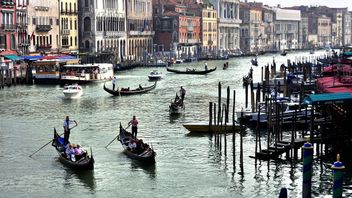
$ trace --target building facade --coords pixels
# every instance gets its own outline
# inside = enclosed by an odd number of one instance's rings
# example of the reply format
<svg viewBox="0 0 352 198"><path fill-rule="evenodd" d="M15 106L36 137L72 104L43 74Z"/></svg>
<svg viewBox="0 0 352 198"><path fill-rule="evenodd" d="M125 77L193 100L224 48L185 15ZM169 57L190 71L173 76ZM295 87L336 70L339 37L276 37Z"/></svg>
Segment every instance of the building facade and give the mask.
<svg viewBox="0 0 352 198"><path fill-rule="evenodd" d="M59 28L60 23L59 18L59 5L58 1L34 0L32 0L28 6L28 32L30 35L30 40L29 53L38 53L45 54L51 52L58 53L60 43L59 36L60 33Z"/></svg>
<svg viewBox="0 0 352 198"><path fill-rule="evenodd" d="M217 48L217 13L213 6L211 5L205 5L207 6L202 9L202 15L201 19L202 27L201 35L202 49L203 54L207 55L209 54L213 54L214 52Z"/></svg>
<svg viewBox="0 0 352 198"><path fill-rule="evenodd" d="M324 15L317 17L317 35L318 41L317 43L319 47L330 46L331 42L331 19L328 17Z"/></svg>
<svg viewBox="0 0 352 198"><path fill-rule="evenodd" d="M210 1L213 5L218 14L218 34L217 32L218 38L218 49L222 52L230 51L239 49L240 45L239 41L240 37L239 32L241 21L239 18L239 0L212 0Z"/></svg>
<svg viewBox="0 0 352 198"><path fill-rule="evenodd" d="M263 51L272 51L274 47L274 14L273 9L267 6L264 6L262 10L262 15L263 13L262 19L263 17L264 34L261 35L263 46Z"/></svg>
<svg viewBox="0 0 352 198"><path fill-rule="evenodd" d="M14 0L2 0L0 3L0 50L1 54L12 53L17 49L17 39L16 18L16 1ZM2 52L2 51L6 51L7 52Z"/></svg>
<svg viewBox="0 0 352 198"><path fill-rule="evenodd" d="M24 55L29 53L29 48L28 50L29 45L29 41L30 39L27 31L28 25L28 20L27 11L28 1L26 0L16 0L16 18L17 38L17 47L18 45L17 51L19 55Z"/></svg>
<svg viewBox="0 0 352 198"><path fill-rule="evenodd" d="M59 40L60 46L60 52L69 53L77 53L78 51L78 0L60 0L59 5L60 3L60 36Z"/></svg>
<svg viewBox="0 0 352 198"><path fill-rule="evenodd" d="M240 47L243 52L250 53L258 53L265 50L265 44L263 36L265 28L264 26L262 17L263 17L262 11L263 5L260 3L240 3L240 18L242 22L241 27L240 38Z"/></svg>
<svg viewBox="0 0 352 198"><path fill-rule="evenodd" d="M283 9L279 8L274 8L274 46L276 50L294 49L298 49L300 45L299 42L299 26L301 18L301 12L298 10Z"/></svg>
<svg viewBox="0 0 352 198"><path fill-rule="evenodd" d="M133 60L142 63L146 63L148 54L151 54L153 50L153 39L154 33L153 29L152 4L152 0L127 0L127 8L126 12L127 20L127 39L128 43L127 54L128 60Z"/></svg>
<svg viewBox="0 0 352 198"><path fill-rule="evenodd" d="M127 40L126 29L126 1L122 0L104 0L100 1L78 0L78 7L79 11L78 18L78 35L79 51L86 53L84 61L90 62L94 61L113 62L115 63L122 62L126 59Z"/></svg>

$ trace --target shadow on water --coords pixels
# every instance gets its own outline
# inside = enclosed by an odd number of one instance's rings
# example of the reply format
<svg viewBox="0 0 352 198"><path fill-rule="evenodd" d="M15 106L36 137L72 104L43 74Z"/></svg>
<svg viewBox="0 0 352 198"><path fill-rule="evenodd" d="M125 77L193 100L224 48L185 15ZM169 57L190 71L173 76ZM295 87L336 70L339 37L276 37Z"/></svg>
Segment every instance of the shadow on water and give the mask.
<svg viewBox="0 0 352 198"><path fill-rule="evenodd" d="M96 183L94 175L94 170L78 171L74 171L70 169L66 169L65 183L65 187L66 185L70 186L74 182L70 181L75 178L77 178L84 187L88 189L92 192L95 192L96 187Z"/></svg>
<svg viewBox="0 0 352 198"><path fill-rule="evenodd" d="M156 164L154 163L147 163L147 164L139 162L139 161L132 160L131 163L131 168L132 172L134 170L142 169L143 171L144 172L149 175L150 179L155 179L156 175Z"/></svg>
<svg viewBox="0 0 352 198"><path fill-rule="evenodd" d="M169 113L170 124L171 123L176 123L182 120L185 120L185 114L181 113L183 114L171 114Z"/></svg>

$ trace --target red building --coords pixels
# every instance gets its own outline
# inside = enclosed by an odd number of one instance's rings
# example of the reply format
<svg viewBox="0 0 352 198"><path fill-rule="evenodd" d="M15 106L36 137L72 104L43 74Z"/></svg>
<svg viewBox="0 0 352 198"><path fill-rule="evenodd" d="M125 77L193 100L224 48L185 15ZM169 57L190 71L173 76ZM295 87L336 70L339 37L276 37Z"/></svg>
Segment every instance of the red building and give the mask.
<svg viewBox="0 0 352 198"><path fill-rule="evenodd" d="M201 43L201 19L200 15L201 15L202 6L193 2L189 1L182 3L181 1L167 0L154 0L153 3L154 14L153 19L154 19L155 35L154 42L156 46L155 50L160 51L170 51L174 57L181 57L185 58L195 56L199 54L199 50Z"/></svg>
<svg viewBox="0 0 352 198"><path fill-rule="evenodd" d="M17 54L16 49L17 49L16 42L17 37L16 24L16 5L15 0L1 0L0 5L0 53L1 55L12 54Z"/></svg>

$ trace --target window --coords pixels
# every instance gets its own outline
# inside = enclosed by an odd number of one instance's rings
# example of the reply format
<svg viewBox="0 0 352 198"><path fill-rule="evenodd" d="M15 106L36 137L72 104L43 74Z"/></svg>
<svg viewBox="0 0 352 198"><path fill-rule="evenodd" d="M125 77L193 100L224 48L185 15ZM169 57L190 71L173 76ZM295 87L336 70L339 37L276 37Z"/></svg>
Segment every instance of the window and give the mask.
<svg viewBox="0 0 352 198"><path fill-rule="evenodd" d="M49 24L52 25L53 25L53 21L51 17L49 20Z"/></svg>
<svg viewBox="0 0 352 198"><path fill-rule="evenodd" d="M84 5L87 9L89 6L89 0L85 0L85 5Z"/></svg>
<svg viewBox="0 0 352 198"><path fill-rule="evenodd" d="M77 37L75 37L75 46L77 46Z"/></svg>
<svg viewBox="0 0 352 198"><path fill-rule="evenodd" d="M56 19L56 25L59 25L59 19Z"/></svg>
<svg viewBox="0 0 352 198"><path fill-rule="evenodd" d="M77 20L75 20L74 25L74 29L77 30Z"/></svg>
<svg viewBox="0 0 352 198"><path fill-rule="evenodd" d="M33 17L32 19L33 25L36 25L36 18Z"/></svg>
<svg viewBox="0 0 352 198"><path fill-rule="evenodd" d="M49 43L51 46L52 42L52 35L50 35L49 38Z"/></svg>
<svg viewBox="0 0 352 198"><path fill-rule="evenodd" d="M70 30L72 30L72 19L70 19Z"/></svg>
<svg viewBox="0 0 352 198"><path fill-rule="evenodd" d="M72 38L71 36L70 38L70 45L72 46L73 45Z"/></svg>

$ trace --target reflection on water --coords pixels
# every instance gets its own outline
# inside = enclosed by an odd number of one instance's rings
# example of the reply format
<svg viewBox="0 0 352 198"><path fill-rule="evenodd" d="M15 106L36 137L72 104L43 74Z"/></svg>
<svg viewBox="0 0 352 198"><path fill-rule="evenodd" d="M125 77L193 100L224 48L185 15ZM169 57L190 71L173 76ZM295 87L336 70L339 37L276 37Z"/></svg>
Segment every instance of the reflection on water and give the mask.
<svg viewBox="0 0 352 198"><path fill-rule="evenodd" d="M186 120L185 119L185 114L183 113L181 114L169 114L170 123L173 124L178 122Z"/></svg>
<svg viewBox="0 0 352 198"><path fill-rule="evenodd" d="M94 170L78 171L74 171L70 169L66 168L68 169L65 169L66 173L65 177L64 186L66 188L71 188L73 187L72 184L77 182L72 181L78 179L80 183L92 193L94 193L96 188L96 183L94 175ZM74 188L73 189L74 191Z"/></svg>
<svg viewBox="0 0 352 198"><path fill-rule="evenodd" d="M150 179L155 179L156 177L156 164L154 163L143 163L135 160L131 160L131 169L132 171L140 169L142 169L144 173L148 174Z"/></svg>

